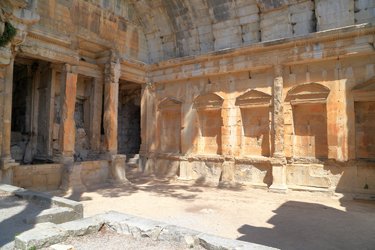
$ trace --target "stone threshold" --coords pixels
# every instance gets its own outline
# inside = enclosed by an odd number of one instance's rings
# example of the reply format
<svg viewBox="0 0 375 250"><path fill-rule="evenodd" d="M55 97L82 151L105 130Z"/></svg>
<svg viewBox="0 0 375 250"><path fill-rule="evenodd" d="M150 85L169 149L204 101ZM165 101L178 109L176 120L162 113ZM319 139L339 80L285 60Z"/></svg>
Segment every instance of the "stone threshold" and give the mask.
<svg viewBox="0 0 375 250"><path fill-rule="evenodd" d="M77 237L95 233L105 226L111 230L120 234L129 235L135 238L141 238L146 237L156 241L173 241L185 244L187 248L191 248L199 246L209 250L214 250L218 249L223 250L236 249L240 250L249 249L269 250L274 248L257 244L237 240L233 240L193 230L135 216L125 214L113 211L57 225L52 223L43 223L39 224L34 228L15 237L15 249L45 248L65 241L70 237Z"/></svg>

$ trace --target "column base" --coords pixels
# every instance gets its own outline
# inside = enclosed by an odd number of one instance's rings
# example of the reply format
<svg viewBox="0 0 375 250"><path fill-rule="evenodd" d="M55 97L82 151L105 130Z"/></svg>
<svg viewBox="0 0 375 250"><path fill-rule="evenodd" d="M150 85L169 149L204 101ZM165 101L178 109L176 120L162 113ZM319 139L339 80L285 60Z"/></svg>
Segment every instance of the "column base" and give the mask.
<svg viewBox="0 0 375 250"><path fill-rule="evenodd" d="M274 184L276 185L271 185L269 188L269 192L278 193L282 193L284 194L288 192L288 188L287 185L280 185Z"/></svg>

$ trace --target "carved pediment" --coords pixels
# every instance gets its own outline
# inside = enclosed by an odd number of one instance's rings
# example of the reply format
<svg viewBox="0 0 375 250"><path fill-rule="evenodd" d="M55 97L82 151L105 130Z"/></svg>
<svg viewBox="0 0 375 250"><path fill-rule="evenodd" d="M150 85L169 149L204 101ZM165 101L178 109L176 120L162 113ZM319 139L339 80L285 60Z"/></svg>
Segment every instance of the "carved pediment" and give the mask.
<svg viewBox="0 0 375 250"><path fill-rule="evenodd" d="M316 103L325 103L330 92L329 88L317 83L307 83L309 84L304 84L294 87L290 90L289 90L287 95L286 100L291 102L291 104Z"/></svg>
<svg viewBox="0 0 375 250"><path fill-rule="evenodd" d="M198 109L220 109L222 106L224 100L223 99L223 98L216 94L212 93L208 93L208 94L199 95L194 101L193 108Z"/></svg>
<svg viewBox="0 0 375 250"><path fill-rule="evenodd" d="M375 77L372 78L368 80L363 83L356 85L352 90L353 96L355 101L375 101Z"/></svg>
<svg viewBox="0 0 375 250"><path fill-rule="evenodd" d="M158 106L159 110L176 109L181 107L182 102L170 97L166 97L168 98L165 98L160 102Z"/></svg>
<svg viewBox="0 0 375 250"><path fill-rule="evenodd" d="M262 92L255 90L250 90L236 98L236 100L235 105L238 106L243 107L262 106L270 106L271 104L271 100L272 96L263 92Z"/></svg>

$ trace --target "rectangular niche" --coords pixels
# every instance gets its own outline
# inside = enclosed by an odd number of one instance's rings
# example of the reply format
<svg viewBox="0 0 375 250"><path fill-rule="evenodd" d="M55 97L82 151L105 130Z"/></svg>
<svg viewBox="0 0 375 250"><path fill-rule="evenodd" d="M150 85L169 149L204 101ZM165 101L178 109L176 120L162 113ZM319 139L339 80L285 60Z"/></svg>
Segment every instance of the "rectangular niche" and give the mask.
<svg viewBox="0 0 375 250"><path fill-rule="evenodd" d="M221 132L223 121L222 123L221 111L223 100L220 96L212 93L201 95L194 100L193 108L197 110L198 117L199 133L197 152L198 154L211 155L217 155L222 154L222 137Z"/></svg>
<svg viewBox="0 0 375 250"><path fill-rule="evenodd" d="M79 75L77 81L77 90L75 106L75 111L74 116L76 129L75 134L75 152L74 156L76 161L83 161L88 160L89 156L90 146L90 132L91 118L91 102L90 97L93 96L92 87L93 89L93 79Z"/></svg>
<svg viewBox="0 0 375 250"><path fill-rule="evenodd" d="M180 153L181 151L181 102L178 101L171 98L165 98L159 105L160 118L159 122L160 132L160 139L159 150L164 153Z"/></svg>
<svg viewBox="0 0 375 250"><path fill-rule="evenodd" d="M269 137L270 130L269 107L252 107L250 108L241 108L242 124L243 133L241 140L241 151L242 155L266 156L270 156L270 135Z"/></svg>
<svg viewBox="0 0 375 250"><path fill-rule="evenodd" d="M270 115L271 95L255 90L249 90L242 95L236 98L236 106L239 106L241 111L242 126L241 143L241 155L258 156L270 156Z"/></svg>
<svg viewBox="0 0 375 250"><path fill-rule="evenodd" d="M375 101L364 101L362 102L355 102L355 119L356 139L355 144L356 142L356 154L357 158L368 159L375 159Z"/></svg>
<svg viewBox="0 0 375 250"><path fill-rule="evenodd" d="M293 150L295 158L296 157L323 158L327 158L328 154L327 131L327 118L326 103L315 103L313 104L305 104L293 105L294 140L294 145Z"/></svg>
<svg viewBox="0 0 375 250"><path fill-rule="evenodd" d="M221 113L221 109L217 110L199 110L198 113L199 119L200 137L198 150L200 154L221 154L222 150L221 145L221 128L222 124Z"/></svg>
<svg viewBox="0 0 375 250"><path fill-rule="evenodd" d="M327 110L326 105L330 90L329 88L318 83L308 83L304 84L298 85L289 90L285 101L289 101L292 106L293 120L294 131L293 140L293 156L296 157L317 158L324 159L328 157L327 123Z"/></svg>

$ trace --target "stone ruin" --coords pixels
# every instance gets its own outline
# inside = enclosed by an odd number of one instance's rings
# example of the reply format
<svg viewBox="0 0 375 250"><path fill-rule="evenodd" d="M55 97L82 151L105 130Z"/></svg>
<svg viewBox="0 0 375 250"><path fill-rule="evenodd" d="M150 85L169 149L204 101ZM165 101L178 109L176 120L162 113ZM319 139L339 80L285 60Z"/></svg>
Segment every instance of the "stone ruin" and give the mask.
<svg viewBox="0 0 375 250"><path fill-rule="evenodd" d="M51 190L59 187L81 189L105 182L109 177L121 182L126 181L124 166L134 164L142 171L165 177L177 177L182 180L201 181L208 184L250 185L281 192L291 189L371 194L375 192L375 106L375 53L374 44L375 2L371 0L219 0L160 0L156 1L136 0L111 1L107 0L1 0L0 5L0 33L3 40L10 26L17 30L16 36L0 48L0 182L40 190Z"/></svg>

